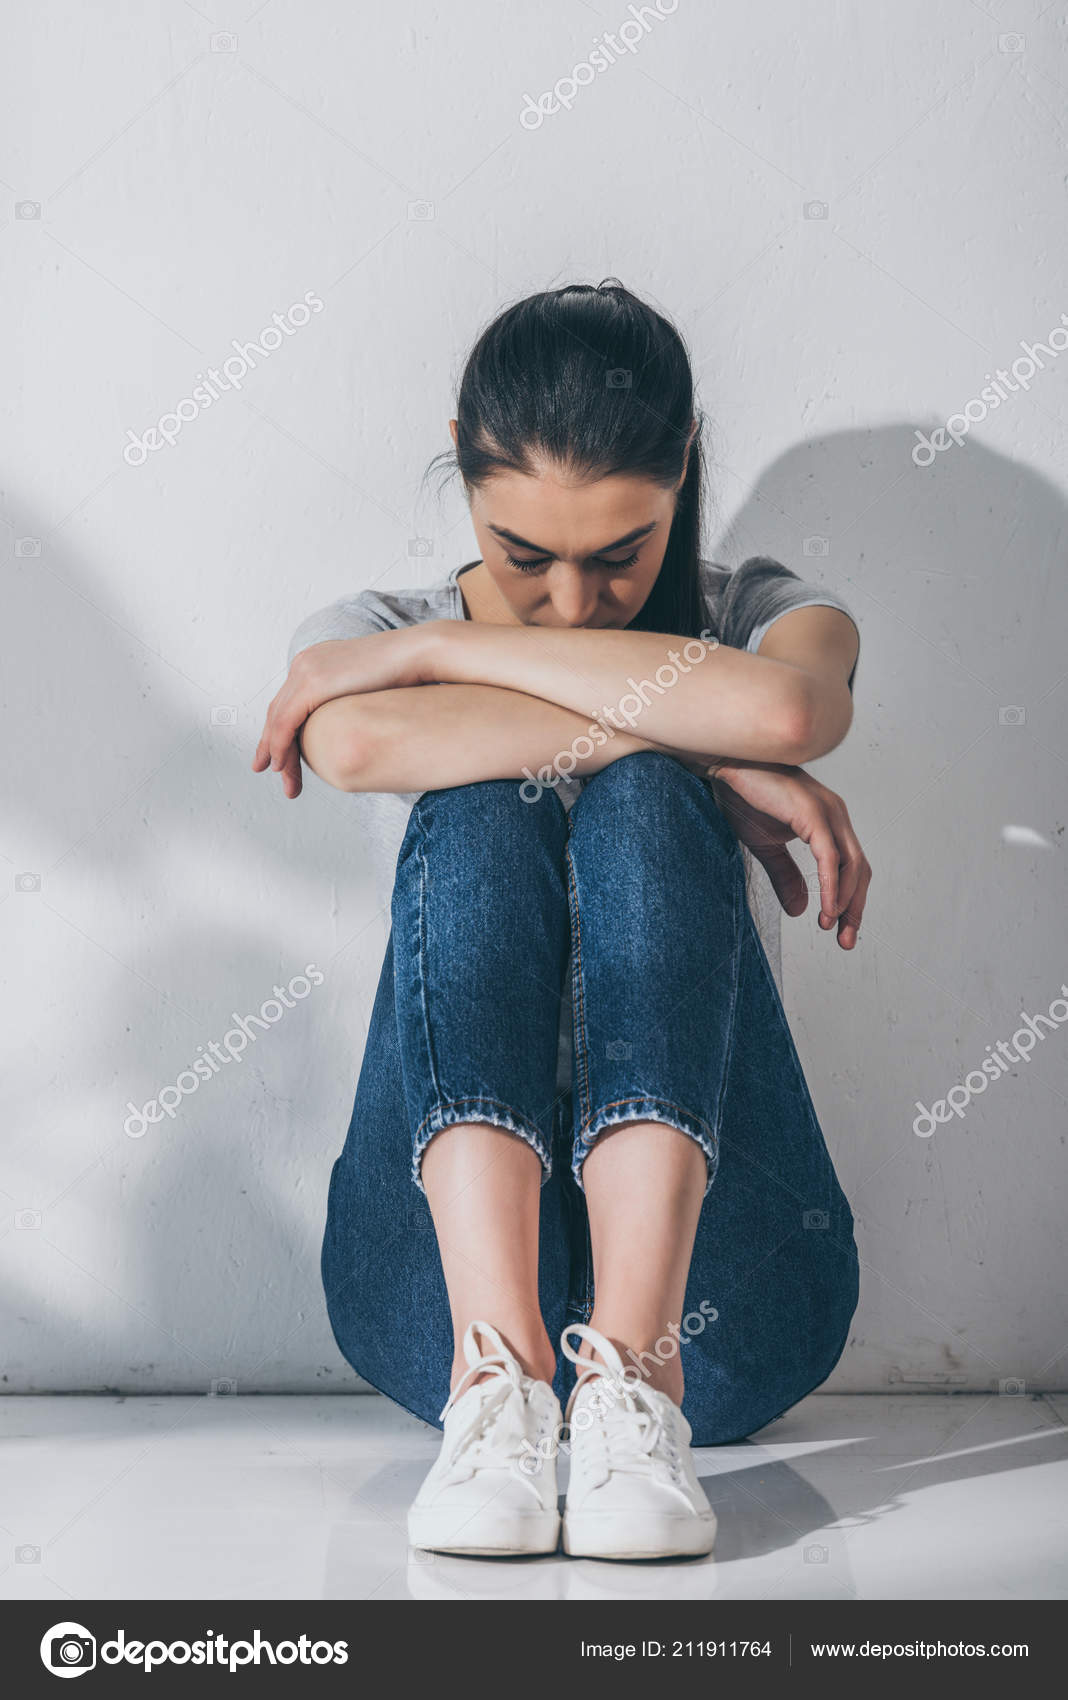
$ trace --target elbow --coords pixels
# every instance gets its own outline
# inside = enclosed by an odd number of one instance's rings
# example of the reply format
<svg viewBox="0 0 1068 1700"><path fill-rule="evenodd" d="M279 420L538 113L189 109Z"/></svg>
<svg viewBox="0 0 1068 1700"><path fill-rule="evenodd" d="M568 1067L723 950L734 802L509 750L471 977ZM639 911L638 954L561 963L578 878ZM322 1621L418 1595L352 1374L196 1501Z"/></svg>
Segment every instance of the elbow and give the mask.
<svg viewBox="0 0 1068 1700"><path fill-rule="evenodd" d="M332 699L315 710L305 723L301 736L302 755L306 763L325 783L343 792L355 792L374 789L373 778L378 769L377 755L381 742L381 732L377 716L355 697Z"/></svg>
<svg viewBox="0 0 1068 1700"><path fill-rule="evenodd" d="M778 739L783 753L774 758L791 766L802 766L827 754L843 740L852 721L852 697L847 687L831 688L824 682L805 674L800 674L787 692L778 728Z"/></svg>

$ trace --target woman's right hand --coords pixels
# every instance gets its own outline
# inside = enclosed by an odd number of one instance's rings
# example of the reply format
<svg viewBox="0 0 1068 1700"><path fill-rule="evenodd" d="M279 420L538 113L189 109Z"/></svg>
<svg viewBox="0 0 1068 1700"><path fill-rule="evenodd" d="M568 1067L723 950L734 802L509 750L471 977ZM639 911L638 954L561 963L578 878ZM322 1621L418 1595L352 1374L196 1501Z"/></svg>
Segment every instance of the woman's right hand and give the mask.
<svg viewBox="0 0 1068 1700"><path fill-rule="evenodd" d="M301 728L315 709L336 698L425 682L422 675L423 647L419 635L424 628L415 627L345 639L331 639L309 646L295 655L284 684L268 706L264 725L251 767L258 773L270 769L281 774L286 795L292 799L302 790L301 757L298 739Z"/></svg>
<svg viewBox="0 0 1068 1700"><path fill-rule="evenodd" d="M707 769L718 803L744 847L764 866L782 906L790 916L802 915L808 904L807 882L786 846L795 837L807 843L816 859L821 897L819 924L826 931L837 925L838 945L847 950L854 948L873 872L854 832L844 800L800 768L781 765L722 761Z"/></svg>

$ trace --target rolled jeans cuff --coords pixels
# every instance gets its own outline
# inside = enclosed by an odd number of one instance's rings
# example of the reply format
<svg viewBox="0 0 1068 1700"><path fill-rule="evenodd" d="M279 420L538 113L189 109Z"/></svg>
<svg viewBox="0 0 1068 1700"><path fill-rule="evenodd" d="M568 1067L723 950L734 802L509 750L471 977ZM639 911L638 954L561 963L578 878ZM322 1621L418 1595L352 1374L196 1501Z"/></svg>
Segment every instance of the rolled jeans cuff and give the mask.
<svg viewBox="0 0 1068 1700"><path fill-rule="evenodd" d="M541 1186L550 1178L552 1164L549 1145L539 1128L511 1107L492 1098L478 1096L439 1102L417 1127L414 1138L411 1177L418 1190L426 1194L421 1177L422 1157L428 1144L435 1135L447 1128L463 1124L487 1124L514 1134L535 1151L542 1165Z"/></svg>
<svg viewBox="0 0 1068 1700"><path fill-rule="evenodd" d="M670 1126L693 1139L701 1148L706 1158L707 1176L704 1197L711 1188L718 1168L719 1154L719 1139L712 1127L702 1118L672 1102L649 1096L635 1096L605 1104L582 1124L575 1139L572 1166L572 1174L580 1190L584 1191L581 1170L595 1140L606 1128L637 1122L654 1122Z"/></svg>

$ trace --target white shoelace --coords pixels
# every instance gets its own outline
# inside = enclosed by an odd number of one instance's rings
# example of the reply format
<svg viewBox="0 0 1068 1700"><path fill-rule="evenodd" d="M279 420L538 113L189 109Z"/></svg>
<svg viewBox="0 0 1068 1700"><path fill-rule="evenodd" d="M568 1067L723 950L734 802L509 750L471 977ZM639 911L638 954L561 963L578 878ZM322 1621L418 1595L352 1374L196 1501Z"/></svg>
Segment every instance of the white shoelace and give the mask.
<svg viewBox="0 0 1068 1700"><path fill-rule="evenodd" d="M442 1418L468 1389L465 1384L473 1372L492 1374L492 1382L485 1385L479 1405L473 1412L469 1423L454 1440L451 1451L452 1462L488 1462L508 1454L521 1443L525 1433L523 1387L506 1364L485 1360L468 1371L445 1407Z"/></svg>
<svg viewBox="0 0 1068 1700"><path fill-rule="evenodd" d="M463 1348L469 1366L440 1413L441 1422L467 1392L477 1376L488 1377L480 1390L481 1396L468 1424L452 1441L450 1457L453 1464L502 1463L519 1447L525 1437L525 1404L528 1381L496 1330L484 1322L471 1323L465 1334ZM482 1356L476 1336L483 1333L497 1349L492 1355Z"/></svg>
<svg viewBox="0 0 1068 1700"><path fill-rule="evenodd" d="M590 1411L594 1419L590 1425L581 1429L584 1446L592 1448L598 1461L612 1470L643 1474L650 1473L658 1461L669 1465L678 1460L660 1413L638 1388L617 1389L610 1385L604 1392L595 1388L577 1409ZM606 1379L598 1375L583 1377L579 1385L584 1386L594 1379Z"/></svg>
<svg viewBox="0 0 1068 1700"><path fill-rule="evenodd" d="M561 1344L565 1355L579 1367L579 1374L568 1405L566 1421L571 1422L575 1410L591 1412L594 1421L578 1430L592 1462L610 1470L650 1475L658 1464L676 1474L680 1465L677 1445L664 1422L662 1410L632 1371L627 1371L613 1344L597 1331L579 1323L565 1329ZM573 1334L590 1342L602 1360L600 1365L579 1357L567 1337ZM599 1379L605 1385L592 1388L588 1396L578 1404L583 1389Z"/></svg>

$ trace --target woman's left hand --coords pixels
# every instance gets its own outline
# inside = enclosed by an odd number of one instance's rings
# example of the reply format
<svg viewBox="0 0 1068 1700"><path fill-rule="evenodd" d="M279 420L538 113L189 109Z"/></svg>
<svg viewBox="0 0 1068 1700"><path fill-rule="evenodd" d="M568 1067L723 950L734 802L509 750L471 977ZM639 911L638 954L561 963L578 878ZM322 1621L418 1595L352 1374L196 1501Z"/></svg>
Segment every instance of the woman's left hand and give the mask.
<svg viewBox="0 0 1068 1700"><path fill-rule="evenodd" d="M808 884L785 845L796 837L808 844L816 859L821 897L819 924L826 931L837 925L838 944L845 950L854 948L873 872L854 832L844 800L798 767L724 761L708 769L718 803L741 842L765 868L783 908L793 917L802 914L808 905Z"/></svg>

